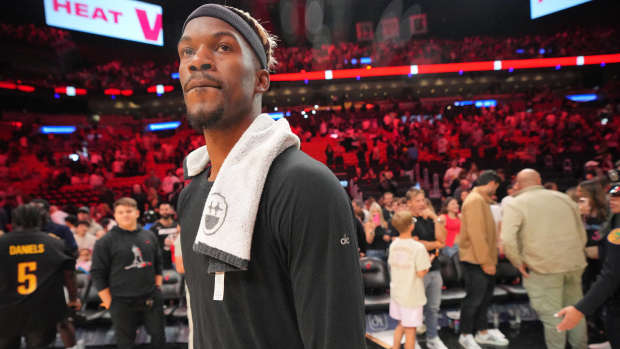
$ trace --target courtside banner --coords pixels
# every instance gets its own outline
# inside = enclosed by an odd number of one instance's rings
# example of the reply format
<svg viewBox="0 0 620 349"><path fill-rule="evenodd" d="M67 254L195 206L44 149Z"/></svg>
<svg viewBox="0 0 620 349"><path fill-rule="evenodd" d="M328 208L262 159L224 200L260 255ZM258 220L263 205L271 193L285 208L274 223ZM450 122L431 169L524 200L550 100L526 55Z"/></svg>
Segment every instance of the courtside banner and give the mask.
<svg viewBox="0 0 620 349"><path fill-rule="evenodd" d="M46 23L51 26L122 39L155 45L163 46L162 7L154 4L131 0L43 0L45 11Z"/></svg>

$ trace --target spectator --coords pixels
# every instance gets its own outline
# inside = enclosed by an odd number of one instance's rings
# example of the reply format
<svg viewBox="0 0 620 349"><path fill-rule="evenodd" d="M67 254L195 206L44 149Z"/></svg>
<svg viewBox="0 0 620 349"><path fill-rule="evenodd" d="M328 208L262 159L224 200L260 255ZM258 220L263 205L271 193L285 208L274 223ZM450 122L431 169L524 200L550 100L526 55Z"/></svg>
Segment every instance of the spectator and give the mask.
<svg viewBox="0 0 620 349"><path fill-rule="evenodd" d="M540 176L535 170L524 169L517 176L516 187L520 190L517 196L506 207L502 229L502 238L506 255L510 262L522 273L524 286L528 292L531 304L544 325L545 341L548 348L565 348L567 338L572 348L587 348L586 324L583 320L576 329L571 330L568 334L557 331L556 327L562 320L554 316L555 312L564 307L575 304L582 297L581 278L586 263L584 249L587 240L577 205L565 194L555 191L543 189Z"/></svg>
<svg viewBox="0 0 620 349"><path fill-rule="evenodd" d="M59 206L51 205L50 208L50 217L53 222L61 225L65 224L65 219L68 215L68 213L67 213L62 210L57 207Z"/></svg>
<svg viewBox="0 0 620 349"><path fill-rule="evenodd" d="M412 232L414 228L414 219L411 213L403 210L395 213L391 222L400 235L391 244L388 262L391 274L390 289L390 304L389 308L390 316L399 321L394 333L393 348L400 348L403 332L406 336L405 349L414 349L416 340L416 328L423 324L423 307L426 303L423 278L428 272L434 255L429 258L426 248L419 242L412 239Z"/></svg>
<svg viewBox="0 0 620 349"><path fill-rule="evenodd" d="M90 215L90 210L87 206L83 206L78 209L77 217L78 221L85 221L89 223L89 225L88 234L89 234L96 237L96 236L100 235L102 230L103 230L102 226L95 221Z"/></svg>
<svg viewBox="0 0 620 349"><path fill-rule="evenodd" d="M180 179L176 176L175 175L173 170L168 170L167 173L162 182L162 190L165 195L167 195L173 192L175 184L180 182Z"/></svg>
<svg viewBox="0 0 620 349"><path fill-rule="evenodd" d="M150 188L155 189L156 193L160 188L162 183L158 176L156 175L154 170L151 170L149 176L144 183L147 189Z"/></svg>
<svg viewBox="0 0 620 349"><path fill-rule="evenodd" d="M69 228L73 235L74 233L75 235L75 231L78 221L77 216L73 215L70 215L65 218L64 226L65 225Z"/></svg>
<svg viewBox="0 0 620 349"><path fill-rule="evenodd" d="M596 280L602 269L602 265L599 256L599 249L603 238L601 232L609 216L609 212L605 192L599 179L580 182L578 191L580 195L578 205L584 222L585 230L587 235L586 252L586 257L587 265L582 276L582 288L585 295ZM587 317L588 334L588 338L598 343L604 341L604 330L602 309L600 309L591 316Z"/></svg>
<svg viewBox="0 0 620 349"><path fill-rule="evenodd" d="M387 249L391 240L387 223L384 218L381 206L377 203L373 203L370 207L369 212L370 220L364 224L365 235L367 244L367 251L366 253L368 257L374 257L386 260L387 258Z"/></svg>
<svg viewBox="0 0 620 349"><path fill-rule="evenodd" d="M427 204L425 200L425 195L424 191L412 187L407 193L407 201L409 209L412 214L416 219L415 227L412 234L421 243L422 243L430 255L437 256L439 250L445 246L445 232L443 227L437 220L438 218ZM435 349L442 349L447 348L438 335L438 315L441 303L441 295L443 283L442 277L440 271L440 266L437 259L433 259L429 272L425 275L423 280L427 302L424 306L424 320L427 330L426 334L427 342L427 347Z"/></svg>
<svg viewBox="0 0 620 349"><path fill-rule="evenodd" d="M76 270L85 273L89 273L91 268L92 262L92 250L88 249L80 249L78 258L76 262Z"/></svg>
<svg viewBox="0 0 620 349"><path fill-rule="evenodd" d="M460 232L461 225L460 214L460 208L457 200L453 197L449 197L444 200L444 202L439 219L440 224L444 225L446 232L446 236L445 247L441 250L447 256L451 257L458 252L458 245L455 240Z"/></svg>
<svg viewBox="0 0 620 349"><path fill-rule="evenodd" d="M145 209L147 200L146 194L142 191L142 186L139 184L134 184L132 188L132 193L131 197L137 202L139 210L141 214L142 215Z"/></svg>
<svg viewBox="0 0 620 349"><path fill-rule="evenodd" d="M77 256L77 245L73 235L69 228L66 226L57 224L51 221L48 213L50 208L49 204L46 200L38 198L33 200L32 203L36 205L42 209L44 213L43 231L50 233L61 239L65 241L66 247L66 251L70 251L70 254L75 257Z"/></svg>
<svg viewBox="0 0 620 349"><path fill-rule="evenodd" d="M498 253L497 244L496 225L490 208L491 198L499 186L501 180L494 171L484 171L477 180L476 187L466 198L462 209L462 222L459 240L459 254L464 273L466 296L462 303L461 310L461 333L458 342L467 349L480 349L479 344L505 346L510 343L498 329L489 330L487 317L488 309L493 296ZM477 331L476 336L472 335Z"/></svg>
<svg viewBox="0 0 620 349"><path fill-rule="evenodd" d="M74 235L78 248L78 250L85 249L92 250L94 247L96 239L94 235L88 234L88 231L90 227L90 223L87 221L79 221L75 229L76 231Z"/></svg>
<svg viewBox="0 0 620 349"><path fill-rule="evenodd" d="M171 205L166 202L161 202L158 207L159 219L149 228L155 235L158 239L159 245L162 250L163 268L166 269L172 269L172 259L171 248L177 235L180 233L180 227L175 219L175 213Z"/></svg>

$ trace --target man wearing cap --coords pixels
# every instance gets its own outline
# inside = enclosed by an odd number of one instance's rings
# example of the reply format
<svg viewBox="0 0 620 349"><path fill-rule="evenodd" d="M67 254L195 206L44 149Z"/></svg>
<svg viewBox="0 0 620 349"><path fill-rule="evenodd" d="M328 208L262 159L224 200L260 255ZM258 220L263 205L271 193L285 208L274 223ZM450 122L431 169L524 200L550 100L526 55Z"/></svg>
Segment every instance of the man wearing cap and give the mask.
<svg viewBox="0 0 620 349"><path fill-rule="evenodd" d="M78 221L87 221L90 225L87 234L94 236L99 237L98 233L99 234L103 233L103 227L94 220L90 215L90 210L88 207L84 206L79 208L77 213Z"/></svg>
<svg viewBox="0 0 620 349"><path fill-rule="evenodd" d="M249 13L227 6L208 4L199 7L186 19L178 45L180 82L183 90L189 124L204 135L206 145L191 152L184 161L185 179L192 179L179 196L177 211L181 228L181 245L193 325L191 344L200 349L291 348L352 349L365 348L365 328L363 291L353 213L349 199L335 176L324 166L299 150L299 141L283 118L277 121L262 113L262 94L268 91L270 83L269 69L273 68L274 38ZM240 222L237 229L227 229ZM250 192L246 200L238 199Z"/></svg>
<svg viewBox="0 0 620 349"><path fill-rule="evenodd" d="M600 246L599 256L603 264L603 268L597 280L583 298L573 306L569 306L559 311L556 316L564 318L557 326L558 331L570 330L582 321L585 315L593 314L599 307L605 305L607 310L606 319L607 334L612 348L620 348L620 267L620 220L620 184L616 183L609 192L609 202L612 215L601 233L604 237Z"/></svg>

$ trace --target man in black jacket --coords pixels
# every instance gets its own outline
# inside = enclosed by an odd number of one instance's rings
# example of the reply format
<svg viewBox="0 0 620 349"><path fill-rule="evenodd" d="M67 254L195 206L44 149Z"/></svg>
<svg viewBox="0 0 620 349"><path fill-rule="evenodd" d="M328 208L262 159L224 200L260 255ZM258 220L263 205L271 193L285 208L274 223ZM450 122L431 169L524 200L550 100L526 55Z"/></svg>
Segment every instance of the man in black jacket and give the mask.
<svg viewBox="0 0 620 349"><path fill-rule="evenodd" d="M68 311L62 286L67 287L70 301L68 305L76 309L80 308L75 279L75 261L66 250L66 246L60 238L41 231L43 217L41 209L36 204L28 204L19 207L13 211L13 224L16 231L0 236L0 349L19 348L21 336L26 336L27 348L41 348L50 344L56 337L57 323L63 319Z"/></svg>
<svg viewBox="0 0 620 349"><path fill-rule="evenodd" d="M609 202L612 215L603 231L603 238L599 247L601 260L603 264L603 268L597 280L590 289L576 305L567 307L561 310L556 316L563 317L562 322L556 327L560 331L573 329L586 315L592 315L600 306L606 306L606 320L607 334L612 348L620 348L620 271L618 267L620 263L620 184L615 184L609 192Z"/></svg>
<svg viewBox="0 0 620 349"><path fill-rule="evenodd" d="M92 279L105 308L109 308L117 342L118 348L133 348L137 328L143 324L151 337L151 343L154 348L164 348L165 342L163 304L160 288L163 282L162 273L162 256L158 244L157 239L152 232L143 229L137 225L139 214L136 201L131 198L121 198L114 203L114 217L118 224L95 244L91 269Z"/></svg>

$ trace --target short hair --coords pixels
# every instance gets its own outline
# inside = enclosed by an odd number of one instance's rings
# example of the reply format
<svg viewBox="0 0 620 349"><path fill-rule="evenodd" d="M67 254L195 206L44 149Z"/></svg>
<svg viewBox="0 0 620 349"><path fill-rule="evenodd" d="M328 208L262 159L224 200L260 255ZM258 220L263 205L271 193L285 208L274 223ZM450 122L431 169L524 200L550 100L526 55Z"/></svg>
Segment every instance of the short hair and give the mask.
<svg viewBox="0 0 620 349"><path fill-rule="evenodd" d="M168 205L172 207L172 204L169 202L165 201L161 201L160 203L159 201L158 207L161 207L163 205Z"/></svg>
<svg viewBox="0 0 620 349"><path fill-rule="evenodd" d="M407 210L402 210L395 213L392 218L391 221L392 226L400 233L405 233L413 223L413 215Z"/></svg>
<svg viewBox="0 0 620 349"><path fill-rule="evenodd" d="M237 8L229 6L225 6L229 9L241 17L245 21L249 24L249 26L253 29L260 39L264 50L266 55L267 65L267 70L272 71L274 70L278 63L274 56L276 45L277 47L277 38L271 34L262 26L258 20L254 18L247 12Z"/></svg>
<svg viewBox="0 0 620 349"><path fill-rule="evenodd" d="M501 183L501 179L494 170L484 170L480 175L476 182L476 186L482 186L487 184L491 182Z"/></svg>
<svg viewBox="0 0 620 349"><path fill-rule="evenodd" d="M78 220L76 216L74 215L69 215L67 216L66 216L64 221L67 223L69 223L74 226L76 226L78 224Z"/></svg>
<svg viewBox="0 0 620 349"><path fill-rule="evenodd" d="M419 189L414 187L412 188L411 188L407 191L406 196L407 201L409 201L420 194L426 195L423 189Z"/></svg>
<svg viewBox="0 0 620 349"><path fill-rule="evenodd" d="M31 203L36 204L43 208L45 211L49 211L50 207L50 205L48 201L42 198L36 198L32 200Z"/></svg>
<svg viewBox="0 0 620 349"><path fill-rule="evenodd" d="M113 207L114 211L118 206L126 206L131 207L137 209L138 207L137 202L135 199L128 197L122 197L114 202Z"/></svg>
<svg viewBox="0 0 620 349"><path fill-rule="evenodd" d="M19 230L39 230L42 228L44 220L44 214L46 213L42 207L37 204L33 203L28 203L30 204L21 205L13 210L12 215L13 225Z"/></svg>
<svg viewBox="0 0 620 349"><path fill-rule="evenodd" d="M76 227L80 225L87 225L85 226L90 227L90 223L88 221L82 220L80 221L78 221L76 225Z"/></svg>

